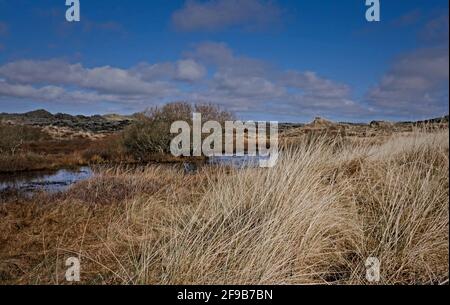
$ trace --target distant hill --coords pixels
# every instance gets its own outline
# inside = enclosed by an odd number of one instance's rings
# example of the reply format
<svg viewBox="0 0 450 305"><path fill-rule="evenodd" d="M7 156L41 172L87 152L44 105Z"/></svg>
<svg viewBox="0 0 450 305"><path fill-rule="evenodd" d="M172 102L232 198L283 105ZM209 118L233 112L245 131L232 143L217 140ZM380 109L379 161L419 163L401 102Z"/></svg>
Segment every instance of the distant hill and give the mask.
<svg viewBox="0 0 450 305"><path fill-rule="evenodd" d="M449 120L449 116L447 115L442 117L426 120L419 121L401 122L379 121L373 121L369 123L334 122L320 117L315 118L311 123L305 124L297 124L281 123L279 129L284 137L295 137L313 132L326 132L340 134L344 133L349 136L371 136L376 134L379 135L388 135L394 132L406 132L414 130L415 127L427 126L432 125L433 127L443 129L448 128Z"/></svg>
<svg viewBox="0 0 450 305"><path fill-rule="evenodd" d="M320 117L316 117L312 123L306 125L307 127L316 128L324 128L331 127L337 125L337 123L331 121Z"/></svg>
<svg viewBox="0 0 450 305"><path fill-rule="evenodd" d="M441 117L432 119L410 122L412 121L399 122L399 124L412 124L410 123L417 124L422 124L439 123L449 123L449 115L448 115Z"/></svg>
<svg viewBox="0 0 450 305"><path fill-rule="evenodd" d="M289 123L287 122L278 124L285 129L304 127L317 128L322 128L331 127L339 125L356 126L367 126L378 127L383 126L406 125L411 125L409 124L417 125L431 123L449 124L449 114L441 117L426 120L412 121L402 121L398 122L390 121L372 121L369 123L365 123L361 122L357 123L349 122L334 122L321 117L317 117L311 122L306 124L304 123Z"/></svg>
<svg viewBox="0 0 450 305"><path fill-rule="evenodd" d="M14 124L23 124L43 127L47 126L66 127L77 130L96 132L112 132L121 130L136 120L136 115L125 115L113 114L88 116L80 115L73 115L62 113L53 114L43 109L36 110L24 113L0 113L0 122L8 122ZM405 121L396 123L385 121L373 121L368 124L364 123L353 123L335 122L319 117L309 124L297 123L280 123L279 126L280 131L285 131L303 127L308 128L319 129L340 126L366 126L382 128L387 128L391 126L401 126L415 124L415 125L426 124L437 124L435 123L445 124L449 124L449 116L447 115L442 117L419 121Z"/></svg>
<svg viewBox="0 0 450 305"><path fill-rule="evenodd" d="M22 124L43 127L47 126L66 127L76 130L90 131L95 133L106 132L112 132L121 130L130 124L135 119L131 116L125 116L112 114L104 116L98 115L89 116L79 115L73 115L62 113L53 114L43 109L23 113L0 113L0 121L1 121L13 124Z"/></svg>
<svg viewBox="0 0 450 305"><path fill-rule="evenodd" d="M45 110L41 109L37 110L29 112L22 114L25 117L32 119L36 118L37 119L52 119L53 117L53 115L49 112ZM19 114L14 114L17 116L22 116Z"/></svg>

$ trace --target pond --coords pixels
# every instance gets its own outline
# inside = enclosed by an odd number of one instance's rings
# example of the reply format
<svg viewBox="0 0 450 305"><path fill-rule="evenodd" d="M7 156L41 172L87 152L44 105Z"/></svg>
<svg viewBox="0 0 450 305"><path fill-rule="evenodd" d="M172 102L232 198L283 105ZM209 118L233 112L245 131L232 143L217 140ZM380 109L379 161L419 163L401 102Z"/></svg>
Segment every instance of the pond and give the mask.
<svg viewBox="0 0 450 305"><path fill-rule="evenodd" d="M32 193L38 191L44 191L54 193L67 190L72 184L90 178L93 174L91 167L81 167L74 170L63 169L55 171L38 171L7 174L0 174L0 192L10 189L16 189L26 193Z"/></svg>
<svg viewBox="0 0 450 305"><path fill-rule="evenodd" d="M43 191L53 193L61 192L66 190L75 183L91 178L94 174L91 167L85 166L73 170L63 169L55 171L37 171L6 174L0 174L0 192L15 189L27 194L31 194L38 191ZM258 167L260 158L256 156L219 156L209 158L206 164L216 166L229 166L240 169ZM198 164L184 163L183 165L186 173L195 173L198 168Z"/></svg>
<svg viewBox="0 0 450 305"><path fill-rule="evenodd" d="M224 166L228 166L233 167L238 169L249 168L255 168L259 167L259 163L261 160L265 160L269 159L265 157L244 155L246 156L220 156L210 157L208 160L208 164L213 165Z"/></svg>

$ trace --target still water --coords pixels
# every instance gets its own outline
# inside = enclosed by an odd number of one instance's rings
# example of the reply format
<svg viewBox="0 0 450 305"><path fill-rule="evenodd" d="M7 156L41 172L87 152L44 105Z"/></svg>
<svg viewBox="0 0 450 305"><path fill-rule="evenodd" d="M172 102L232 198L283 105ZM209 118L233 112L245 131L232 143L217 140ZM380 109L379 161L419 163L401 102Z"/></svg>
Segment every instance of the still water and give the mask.
<svg viewBox="0 0 450 305"><path fill-rule="evenodd" d="M31 193L37 191L41 191L52 192L52 193L64 191L75 183L90 178L93 174L91 167L81 167L75 170L69 170L63 169L51 172L47 171L26 172L10 174L4 174L0 175L0 192L10 189L17 189L26 193Z"/></svg>
<svg viewBox="0 0 450 305"><path fill-rule="evenodd" d="M260 160L267 160L267 158L265 158L258 156L252 156L247 155L243 156L220 156L210 157L208 160L208 164L213 165L224 166L228 166L233 167L238 169L249 168L255 168L259 167L259 164Z"/></svg>
<svg viewBox="0 0 450 305"><path fill-rule="evenodd" d="M8 174L0 174L0 192L12 189L18 190L25 193L31 194L38 191L43 191L53 193L61 192L66 190L72 185L78 182L91 178L94 173L90 167L87 166L72 170L63 169L55 171L38 171L18 173ZM216 166L228 166L240 169L258 167L259 163L260 157L248 156L222 156L209 158L206 164ZM186 173L194 173L198 168L198 164L183 163L184 167Z"/></svg>

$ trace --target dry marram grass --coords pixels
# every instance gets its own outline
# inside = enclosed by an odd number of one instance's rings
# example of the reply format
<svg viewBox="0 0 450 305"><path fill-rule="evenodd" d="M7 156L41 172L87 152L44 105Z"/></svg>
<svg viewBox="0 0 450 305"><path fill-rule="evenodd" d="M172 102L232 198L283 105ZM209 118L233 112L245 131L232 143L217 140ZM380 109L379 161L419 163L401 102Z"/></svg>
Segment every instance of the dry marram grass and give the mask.
<svg viewBox="0 0 450 305"><path fill-rule="evenodd" d="M223 168L204 168L191 176L173 168L149 167L143 170L127 169L103 170L90 181L80 183L64 194L53 195L38 194L27 203L19 196L8 196L6 204L1 205L0 281L7 283L64 283L64 260L69 256L80 256L82 263L82 282L89 283L161 284L366 284L364 262L369 257L377 257L381 262L381 284L445 283L448 279L448 219L448 158L449 148L448 131L422 131L394 135L381 142L347 141L334 145L325 137L316 138L313 145L299 145L283 151L276 168L235 170Z"/></svg>

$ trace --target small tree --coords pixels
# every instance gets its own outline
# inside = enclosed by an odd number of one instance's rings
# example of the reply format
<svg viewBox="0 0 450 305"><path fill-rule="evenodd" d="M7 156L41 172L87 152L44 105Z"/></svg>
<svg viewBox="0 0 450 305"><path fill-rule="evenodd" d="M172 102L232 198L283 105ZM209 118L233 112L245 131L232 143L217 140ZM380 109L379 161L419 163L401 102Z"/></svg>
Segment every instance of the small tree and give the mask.
<svg viewBox="0 0 450 305"><path fill-rule="evenodd" d="M203 104L193 105L183 102L165 104L163 107L152 107L137 116L137 122L128 127L124 132L123 137L123 142L126 150L136 158L145 161L151 154L164 153L170 153L170 143L173 137L170 133L170 127L173 122L178 121L185 121L192 126L192 117L194 112L202 113L202 121L215 120L223 124L226 120L230 120L235 116L217 106L209 104Z"/></svg>
<svg viewBox="0 0 450 305"><path fill-rule="evenodd" d="M167 131L171 126L166 122L160 121L156 121L143 117L141 117L137 122L131 125L124 131L123 142L126 150L139 160L146 160L150 154L163 153L168 153L168 149L171 141L170 135Z"/></svg>

